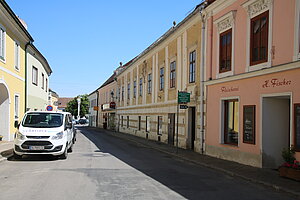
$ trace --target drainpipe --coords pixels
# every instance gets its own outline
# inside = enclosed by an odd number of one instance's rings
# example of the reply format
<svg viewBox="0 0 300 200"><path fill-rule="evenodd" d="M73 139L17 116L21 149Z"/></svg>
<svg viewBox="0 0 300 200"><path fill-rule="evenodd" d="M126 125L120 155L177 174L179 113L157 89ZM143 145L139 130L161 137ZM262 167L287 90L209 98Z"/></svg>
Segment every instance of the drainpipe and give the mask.
<svg viewBox="0 0 300 200"><path fill-rule="evenodd" d="M97 89L96 94L97 92L97 97L96 101L97 103L96 102L97 106L96 117L96 127L98 127L98 117L99 107L98 102L99 104L98 98L99 100L99 92Z"/></svg>
<svg viewBox="0 0 300 200"><path fill-rule="evenodd" d="M25 112L27 112L27 83L28 81L27 78L28 80L27 75L27 50L28 46L32 44L32 41L28 41L30 42L26 43L25 48Z"/></svg>
<svg viewBox="0 0 300 200"><path fill-rule="evenodd" d="M204 136L204 81L205 83L204 77L205 57L205 17L203 13L203 11L207 4L207 2L205 2L201 5L200 10L200 14L202 23L202 27L201 48L201 60L200 69L201 73L200 78L200 126L201 144L201 154L204 154L204 141L205 143Z"/></svg>

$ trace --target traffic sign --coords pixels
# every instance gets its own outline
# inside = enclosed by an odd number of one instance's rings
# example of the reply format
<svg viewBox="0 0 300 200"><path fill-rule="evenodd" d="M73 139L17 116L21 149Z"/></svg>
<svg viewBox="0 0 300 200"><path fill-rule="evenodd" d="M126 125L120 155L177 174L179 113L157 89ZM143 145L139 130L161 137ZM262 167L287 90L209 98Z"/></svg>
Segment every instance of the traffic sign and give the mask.
<svg viewBox="0 0 300 200"><path fill-rule="evenodd" d="M190 93L181 91L182 92L178 91L178 101L179 105L181 103L186 103L190 102Z"/></svg>
<svg viewBox="0 0 300 200"><path fill-rule="evenodd" d="M47 111L53 111L53 107L50 105L49 104L46 108Z"/></svg>

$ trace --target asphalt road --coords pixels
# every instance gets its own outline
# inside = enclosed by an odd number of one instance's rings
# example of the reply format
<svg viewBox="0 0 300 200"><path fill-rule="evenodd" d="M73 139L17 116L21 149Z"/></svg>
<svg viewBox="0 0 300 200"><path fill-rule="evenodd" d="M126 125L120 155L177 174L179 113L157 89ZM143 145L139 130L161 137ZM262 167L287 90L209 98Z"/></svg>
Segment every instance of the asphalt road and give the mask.
<svg viewBox="0 0 300 200"><path fill-rule="evenodd" d="M15 160L11 158L6 161L0 163L0 199L7 200L25 200L51 200L56 199L77 200L110 199L139 199L143 200L152 199L220 199L224 200L229 199L239 199L284 200L293 198L284 193L278 192L272 189L250 183L243 180L231 177L219 172L209 169L178 159L144 146L107 134L81 127L78 131L77 136L77 140L73 152L69 154L67 160L60 160L54 157L36 156L27 156L20 160Z"/></svg>

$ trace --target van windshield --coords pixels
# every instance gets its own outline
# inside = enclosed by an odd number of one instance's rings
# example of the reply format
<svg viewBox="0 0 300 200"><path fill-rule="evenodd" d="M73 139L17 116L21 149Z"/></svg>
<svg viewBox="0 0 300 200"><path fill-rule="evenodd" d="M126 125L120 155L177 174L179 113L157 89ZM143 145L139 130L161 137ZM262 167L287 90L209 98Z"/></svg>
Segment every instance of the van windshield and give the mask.
<svg viewBox="0 0 300 200"><path fill-rule="evenodd" d="M58 127L62 126L63 122L63 114L57 113L28 113L23 121L22 126L26 127L43 128L51 128Z"/></svg>

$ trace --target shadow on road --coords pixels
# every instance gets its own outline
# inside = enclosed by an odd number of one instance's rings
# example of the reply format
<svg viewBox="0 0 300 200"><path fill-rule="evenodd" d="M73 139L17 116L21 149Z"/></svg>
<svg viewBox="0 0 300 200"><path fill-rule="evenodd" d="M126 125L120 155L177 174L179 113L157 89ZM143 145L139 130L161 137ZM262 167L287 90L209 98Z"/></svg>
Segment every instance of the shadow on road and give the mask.
<svg viewBox="0 0 300 200"><path fill-rule="evenodd" d="M200 199L208 194L214 199L222 198L222 188L224 184L240 184L231 178L227 178L224 174L189 163L182 160L176 159L169 155L157 151L127 140L114 136L114 133L105 131L87 128L79 128L82 134L95 144L100 149L96 152L108 153L146 175L157 181L187 199Z"/></svg>

